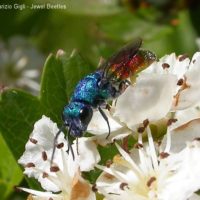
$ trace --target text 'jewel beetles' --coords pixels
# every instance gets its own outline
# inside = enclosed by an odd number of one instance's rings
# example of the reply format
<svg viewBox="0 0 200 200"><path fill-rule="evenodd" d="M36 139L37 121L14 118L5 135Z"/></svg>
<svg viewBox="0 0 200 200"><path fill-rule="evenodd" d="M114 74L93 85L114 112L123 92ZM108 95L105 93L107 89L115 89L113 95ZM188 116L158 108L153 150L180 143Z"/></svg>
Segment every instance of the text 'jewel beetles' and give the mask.
<svg viewBox="0 0 200 200"><path fill-rule="evenodd" d="M64 106L63 115L62 117L64 122L63 126L57 134L54 141L54 148L52 156L52 160L54 155L57 138L61 131L66 127L68 127L68 134L76 138L82 137L84 133L87 129L87 127L93 115L93 110L97 109L105 120L108 126L108 132L107 139L110 134L110 127L108 119L102 108L105 108L108 100L116 99L120 94L122 94L127 87L130 83L127 79L132 77L137 72L149 66L152 62L156 60L156 56L152 52L145 50L140 49L142 42L141 38L134 42L127 45L122 48L112 56L105 62L94 72L86 76L78 83L70 100L68 105ZM71 148L70 144L68 148ZM73 155L72 148L71 150Z"/></svg>

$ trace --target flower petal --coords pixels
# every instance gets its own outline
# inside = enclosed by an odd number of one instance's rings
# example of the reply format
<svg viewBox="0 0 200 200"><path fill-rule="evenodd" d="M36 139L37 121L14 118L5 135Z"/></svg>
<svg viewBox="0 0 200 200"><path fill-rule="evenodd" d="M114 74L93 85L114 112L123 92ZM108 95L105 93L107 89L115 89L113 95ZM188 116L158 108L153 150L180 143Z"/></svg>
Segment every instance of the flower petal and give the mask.
<svg viewBox="0 0 200 200"><path fill-rule="evenodd" d="M121 182L112 175L105 172L103 172L99 177L97 180L96 185L98 189L98 192L104 195L107 200L121 200L122 198L121 196L123 191L121 189L120 191L120 186Z"/></svg>
<svg viewBox="0 0 200 200"><path fill-rule="evenodd" d="M70 200L95 200L96 198L95 194L91 189L91 188L88 182L87 182L83 179L81 178L79 173L77 173L74 177L72 185L72 189L71 193Z"/></svg>
<svg viewBox="0 0 200 200"><path fill-rule="evenodd" d="M58 130L57 125L48 118L44 116L40 120L35 123L34 128L29 140L26 145L26 150L18 162L23 165L25 169L24 173L31 177L38 179L42 186L45 190L50 191L56 192L62 189L58 183L56 178L56 174L50 170L50 160L52 155L52 151L54 143L54 138ZM62 171L64 167L63 164L62 151L66 152L67 144L64 138L64 134L62 132L58 139L58 144L63 144L63 147L60 149L56 148L54 159L54 163L56 163L60 171ZM73 177L73 173L69 174ZM65 158L67 161L67 154Z"/></svg>
<svg viewBox="0 0 200 200"><path fill-rule="evenodd" d="M106 115L108 118L109 123L111 132L109 137L107 137L109 132L108 126L105 120L100 113L101 112L96 111L94 112L93 117L87 129L87 131L95 135L96 136L92 137L93 141L97 141L95 142L103 146L104 146L109 143L112 143L116 138L116 140L121 139L125 137L130 134L131 130L126 127L126 126L119 123L117 118L112 117L109 111L104 109L104 111Z"/></svg>
<svg viewBox="0 0 200 200"><path fill-rule="evenodd" d="M195 119L200 118L200 112L199 105L196 107L191 107L187 109L182 110L178 110L174 113L174 117L177 121L176 122L171 124L169 127L170 130L177 128L180 126L185 124L190 121Z"/></svg>
<svg viewBox="0 0 200 200"><path fill-rule="evenodd" d="M83 171L89 171L93 169L94 169L94 167L100 160L100 155L97 149L97 145L96 145L95 141L92 140L92 138L86 138L83 137L78 139L78 143L77 144L75 143L72 145L75 156L75 158L79 164L80 166L80 170ZM73 159L70 155L70 160L72 160L68 162L73 162ZM78 152L78 156L77 154Z"/></svg>
<svg viewBox="0 0 200 200"><path fill-rule="evenodd" d="M200 131L199 133L200 127L200 118L198 118L190 121L174 129L170 132L171 138L171 146L170 151L174 153L174 152L178 152L184 148L186 143L186 142L191 141L195 139L200 138ZM166 144L167 136L164 136L162 144L163 148Z"/></svg>
<svg viewBox="0 0 200 200"><path fill-rule="evenodd" d="M108 126L105 120L102 116L99 111L94 111L92 119L89 124L87 130L87 131L92 133L93 134L97 135L108 134ZM123 126L116 122L117 121L112 118L109 112L110 111L103 109L104 112L108 118L109 124L110 124L111 132L115 131L121 128Z"/></svg>
<svg viewBox="0 0 200 200"><path fill-rule="evenodd" d="M35 190L24 188L20 188L22 187L18 188L23 191L36 196L42 198L40 197L47 199L48 200L51 196L53 198L58 196L55 194L50 193L52 192L43 192Z"/></svg>
<svg viewBox="0 0 200 200"><path fill-rule="evenodd" d="M185 84L185 88L181 91L179 93L177 101L175 105L174 104L174 109L184 109L193 106L199 102L200 96L199 88L200 86L200 78L199 80L200 74L200 52L197 52L193 57L190 66L189 70L184 75L186 83Z"/></svg>
<svg viewBox="0 0 200 200"><path fill-rule="evenodd" d="M145 70L142 72L147 73L165 74L172 74L177 76L177 80L178 79L182 78L188 69L189 67L189 62L190 62L189 58L181 59L180 60L181 56L180 56L177 58L175 54L176 53L171 53L173 54L167 55L163 57L157 62L155 62L149 67Z"/></svg>
<svg viewBox="0 0 200 200"><path fill-rule="evenodd" d="M190 200L200 200L200 196L194 193L189 199Z"/></svg>
<svg viewBox="0 0 200 200"><path fill-rule="evenodd" d="M194 141L190 143L188 143L187 147L183 149L184 150L179 153L168 157L172 159L175 155L174 163L178 162L179 159L180 163L177 169L175 169L172 173L173 175L168 179L168 183L162 191L162 196L160 196L161 199L165 199L167 200L171 198L173 195L173 200L186 200L193 195L193 193L199 189L200 187L200 175L199 171L200 167L200 162L199 158L200 150L200 142L198 141Z"/></svg>
<svg viewBox="0 0 200 200"><path fill-rule="evenodd" d="M174 75L161 74L163 75L151 74L142 74L138 78L135 86L129 86L124 93L118 99L115 111L114 116L116 116L131 129L134 129L136 124L142 123L145 119L149 119L151 121L160 119L164 117L169 111L171 107L172 103L173 96L175 92L175 87L177 80Z"/></svg>

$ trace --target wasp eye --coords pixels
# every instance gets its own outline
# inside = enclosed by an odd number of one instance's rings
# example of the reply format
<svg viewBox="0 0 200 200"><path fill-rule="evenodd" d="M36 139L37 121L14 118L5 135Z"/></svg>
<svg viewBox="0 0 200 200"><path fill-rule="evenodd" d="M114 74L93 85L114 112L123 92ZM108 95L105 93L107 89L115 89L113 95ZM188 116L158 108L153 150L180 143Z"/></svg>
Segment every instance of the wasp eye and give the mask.
<svg viewBox="0 0 200 200"><path fill-rule="evenodd" d="M93 113L92 108L88 107L85 107L81 109L80 112L79 116L82 123L86 125L89 123L92 117Z"/></svg>

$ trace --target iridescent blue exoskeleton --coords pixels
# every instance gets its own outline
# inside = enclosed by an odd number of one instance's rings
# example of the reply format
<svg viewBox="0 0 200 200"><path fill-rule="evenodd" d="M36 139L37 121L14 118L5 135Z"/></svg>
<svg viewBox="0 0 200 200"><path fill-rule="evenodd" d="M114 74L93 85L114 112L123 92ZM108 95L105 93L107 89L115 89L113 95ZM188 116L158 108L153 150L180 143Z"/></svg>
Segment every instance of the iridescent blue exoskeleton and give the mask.
<svg viewBox="0 0 200 200"><path fill-rule="evenodd" d="M110 134L110 127L108 119L102 108L106 108L108 100L116 99L119 95L123 93L126 88L131 82L127 80L130 78L137 72L142 69L148 67L154 60L155 62L156 57L153 53L147 50L141 50L140 47L143 41L139 39L137 41L127 45L121 49L99 67L95 72L90 74L86 76L78 83L70 100L68 104L64 108L63 115L63 119L64 123L63 127L68 127L68 134L76 138L82 137L84 133L87 129L88 125L92 118L94 110L98 110L101 114L108 126L108 133L107 138ZM54 154L57 138L62 129L61 129L55 138L55 141L53 154Z"/></svg>

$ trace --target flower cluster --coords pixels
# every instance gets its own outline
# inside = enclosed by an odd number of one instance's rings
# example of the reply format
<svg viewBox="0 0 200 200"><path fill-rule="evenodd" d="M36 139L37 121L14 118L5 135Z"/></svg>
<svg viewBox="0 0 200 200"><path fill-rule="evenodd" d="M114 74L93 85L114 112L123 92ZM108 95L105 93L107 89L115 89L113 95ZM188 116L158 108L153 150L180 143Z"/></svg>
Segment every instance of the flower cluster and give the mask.
<svg viewBox="0 0 200 200"><path fill-rule="evenodd" d="M31 177L37 178L41 184L42 188L48 192L41 192L29 189L21 188L23 190L32 194L33 194L33 199L48 199L61 200L76 199L80 198L85 199L95 199L95 195L92 192L90 184L85 180L81 176L81 168L88 167L83 164L88 162L81 157L79 158L76 155L76 160L73 161L72 156L67 154L67 142L64 138L64 134L61 134L58 140L58 145L57 143L54 159L51 165L52 146L55 135L58 131L57 125L48 118L44 116L35 124L34 129L26 146L26 150L22 157L19 159L19 163L23 165L25 169L24 173ZM82 162L83 166L78 165L80 158L85 162ZM96 157L96 162L100 161ZM92 166L92 163L88 163L88 164ZM59 191L61 193L54 194ZM92 150L92 146L90 145L90 146Z"/></svg>
<svg viewBox="0 0 200 200"><path fill-rule="evenodd" d="M55 135L58 131L58 126L45 116L35 123L34 129L26 146L26 150L18 162L25 167L25 174L38 180L45 191L44 192L23 188L19 188L31 194L31 198L35 200L86 200L101 199L102 194L106 200L116 200L120 199L133 200L196 200L200 198L196 193L200 188L200 161L199 157L200 153L200 114L199 105L200 94L199 90L200 86L200 53L196 52L191 60L185 55L177 56L173 54L165 56L140 73L136 79L135 83L127 88L123 94L113 104L110 110L104 110L108 118L111 128L111 135L106 140L107 132L107 125L102 117L98 112L94 112L93 117L88 127L88 131L95 136L78 138L78 151L75 143L71 146L75 155L75 160L72 155L67 153L68 143L63 133L59 136L56 147L53 163L51 163L51 157L53 149L53 143ZM98 164L101 158L97 146L105 146L109 143L115 143L112 148L117 148L118 152L109 163ZM102 171L93 186L82 174L97 169ZM127 148L127 145L122 148L119 144L121 140L125 141L128 136L137 140L132 148Z"/></svg>

